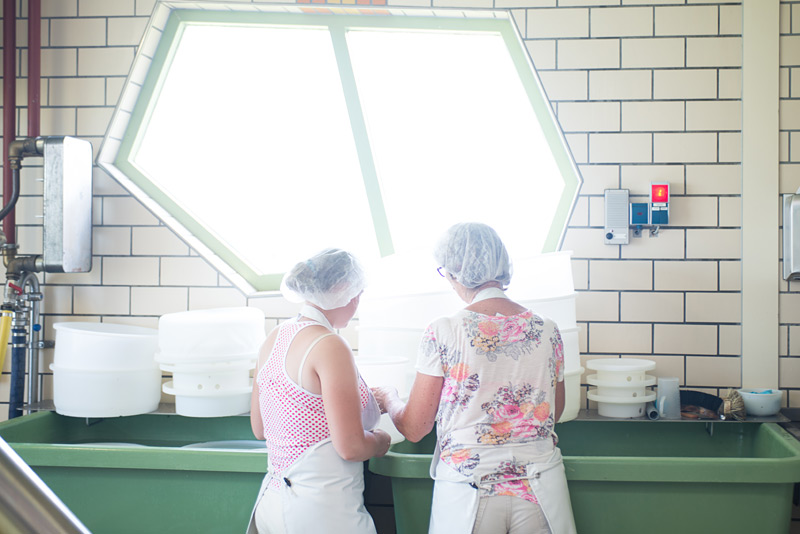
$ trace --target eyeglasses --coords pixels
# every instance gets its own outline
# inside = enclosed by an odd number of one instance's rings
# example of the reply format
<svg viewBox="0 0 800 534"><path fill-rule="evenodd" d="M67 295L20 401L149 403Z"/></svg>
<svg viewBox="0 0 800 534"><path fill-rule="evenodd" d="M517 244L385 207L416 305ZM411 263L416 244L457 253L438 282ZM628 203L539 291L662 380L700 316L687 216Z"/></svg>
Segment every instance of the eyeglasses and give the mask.
<svg viewBox="0 0 800 534"><path fill-rule="evenodd" d="M438 267L437 270L438 274L442 277L446 277L445 274L444 267L442 266L443 267Z"/></svg>

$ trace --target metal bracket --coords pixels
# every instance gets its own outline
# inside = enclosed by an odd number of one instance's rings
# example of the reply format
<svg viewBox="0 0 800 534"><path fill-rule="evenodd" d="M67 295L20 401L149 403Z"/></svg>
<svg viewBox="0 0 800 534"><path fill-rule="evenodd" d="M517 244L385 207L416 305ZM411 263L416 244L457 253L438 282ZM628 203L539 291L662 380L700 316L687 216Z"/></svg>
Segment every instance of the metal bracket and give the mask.
<svg viewBox="0 0 800 534"><path fill-rule="evenodd" d="M650 237L658 237L659 233L660 226L657 225L650 228Z"/></svg>

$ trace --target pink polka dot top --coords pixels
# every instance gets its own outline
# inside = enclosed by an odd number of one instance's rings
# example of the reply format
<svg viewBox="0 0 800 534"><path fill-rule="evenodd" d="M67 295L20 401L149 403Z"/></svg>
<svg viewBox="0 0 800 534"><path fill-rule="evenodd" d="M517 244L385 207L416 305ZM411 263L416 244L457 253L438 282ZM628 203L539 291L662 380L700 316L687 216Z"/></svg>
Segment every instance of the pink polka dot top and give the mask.
<svg viewBox="0 0 800 534"><path fill-rule="evenodd" d="M268 455L269 471L271 476L270 489L277 489L283 472L291 466L307 449L330 437L322 396L300 388L287 374L285 368L285 360L288 349L298 332L305 328L319 323L307 321L299 322L295 319L286 322L280 326L276 340L269 357L256 376L259 389L259 401ZM359 391L362 408L368 404L370 392L366 384L359 379Z"/></svg>

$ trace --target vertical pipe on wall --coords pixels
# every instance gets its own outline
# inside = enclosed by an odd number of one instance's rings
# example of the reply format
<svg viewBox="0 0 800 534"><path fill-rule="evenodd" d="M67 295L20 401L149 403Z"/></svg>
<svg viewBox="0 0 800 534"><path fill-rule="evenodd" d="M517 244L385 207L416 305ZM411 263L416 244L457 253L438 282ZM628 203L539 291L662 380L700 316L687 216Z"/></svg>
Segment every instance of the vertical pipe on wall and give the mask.
<svg viewBox="0 0 800 534"><path fill-rule="evenodd" d="M15 0L4 0L3 7L3 99L3 142L4 146L3 157L3 189L4 201L8 199L13 186L12 171L8 163L7 154L10 143L16 139L16 11ZM3 230L9 244L16 243L15 230L15 212L13 208L3 220Z"/></svg>
<svg viewBox="0 0 800 534"><path fill-rule="evenodd" d="M34 138L40 136L40 100L41 60L41 0L28 0L28 125L27 136Z"/></svg>
<svg viewBox="0 0 800 534"><path fill-rule="evenodd" d="M779 70L780 0L743 0L742 7L742 249L742 386L776 388L779 384L779 215Z"/></svg>

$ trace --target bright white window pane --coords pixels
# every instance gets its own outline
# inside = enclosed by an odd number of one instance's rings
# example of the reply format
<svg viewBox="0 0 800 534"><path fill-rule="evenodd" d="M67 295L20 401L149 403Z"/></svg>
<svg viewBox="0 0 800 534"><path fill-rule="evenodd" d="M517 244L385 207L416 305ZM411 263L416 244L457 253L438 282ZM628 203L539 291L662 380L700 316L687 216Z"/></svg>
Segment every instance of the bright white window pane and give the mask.
<svg viewBox="0 0 800 534"><path fill-rule="evenodd" d="M399 252L422 248L427 253L433 240L451 223L475 220L488 223L497 229L517 257L540 253L565 184L501 34L439 31L348 31L347 40L395 249Z"/></svg>
<svg viewBox="0 0 800 534"><path fill-rule="evenodd" d="M324 247L336 246L352 250L361 256L377 256L377 246L335 58L327 29L201 25L188 25L163 83L134 156L134 164L160 189L258 274L279 273Z"/></svg>

